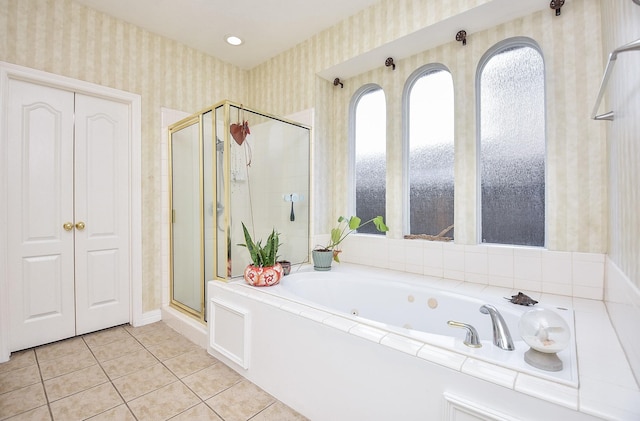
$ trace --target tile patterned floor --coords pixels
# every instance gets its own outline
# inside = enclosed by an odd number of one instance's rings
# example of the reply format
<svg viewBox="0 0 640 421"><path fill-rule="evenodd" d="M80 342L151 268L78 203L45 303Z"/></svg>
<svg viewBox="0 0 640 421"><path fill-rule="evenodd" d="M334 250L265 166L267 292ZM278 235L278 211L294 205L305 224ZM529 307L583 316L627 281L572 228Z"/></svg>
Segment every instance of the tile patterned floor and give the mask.
<svg viewBox="0 0 640 421"><path fill-rule="evenodd" d="M14 353L9 362L0 364L0 420L86 420L145 420L260 421L297 421L306 419L248 381L162 322L136 328L125 325Z"/></svg>

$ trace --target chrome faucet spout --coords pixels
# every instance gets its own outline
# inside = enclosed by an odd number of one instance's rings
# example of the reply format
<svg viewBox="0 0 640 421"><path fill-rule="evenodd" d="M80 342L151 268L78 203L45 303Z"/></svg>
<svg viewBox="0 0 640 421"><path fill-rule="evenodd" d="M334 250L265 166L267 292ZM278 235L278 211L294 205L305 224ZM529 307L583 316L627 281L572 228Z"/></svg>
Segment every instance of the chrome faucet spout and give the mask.
<svg viewBox="0 0 640 421"><path fill-rule="evenodd" d="M493 343L501 349L511 351L515 349L510 332L503 318L494 305L486 304L480 307L480 312L484 314L489 314L491 318L493 334Z"/></svg>

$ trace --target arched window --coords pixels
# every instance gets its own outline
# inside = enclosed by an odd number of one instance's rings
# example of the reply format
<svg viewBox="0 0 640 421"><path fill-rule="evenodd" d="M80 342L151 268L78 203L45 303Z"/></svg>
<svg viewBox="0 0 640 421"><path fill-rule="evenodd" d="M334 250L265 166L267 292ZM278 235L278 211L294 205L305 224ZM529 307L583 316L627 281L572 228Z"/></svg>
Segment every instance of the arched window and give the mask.
<svg viewBox="0 0 640 421"><path fill-rule="evenodd" d="M421 234L436 235L453 224L454 216L454 93L452 76L445 66L437 64L430 64L415 71L407 80L404 91L404 124L405 136L404 159L405 201L405 232L412 234ZM446 236L453 237L453 230L446 232Z"/></svg>
<svg viewBox="0 0 640 421"><path fill-rule="evenodd" d="M519 245L544 246L545 236L545 92L544 63L539 47L531 39L517 38L499 43L487 52L480 61L477 72L479 139L479 168L481 215L481 242Z"/></svg>
<svg viewBox="0 0 640 421"><path fill-rule="evenodd" d="M354 213L364 221L379 215L385 217L386 179L386 104L384 92L379 86L371 84L364 86L357 91L352 98L350 110L352 152L351 167L352 182L350 198ZM380 234L372 224L368 224L357 232Z"/></svg>

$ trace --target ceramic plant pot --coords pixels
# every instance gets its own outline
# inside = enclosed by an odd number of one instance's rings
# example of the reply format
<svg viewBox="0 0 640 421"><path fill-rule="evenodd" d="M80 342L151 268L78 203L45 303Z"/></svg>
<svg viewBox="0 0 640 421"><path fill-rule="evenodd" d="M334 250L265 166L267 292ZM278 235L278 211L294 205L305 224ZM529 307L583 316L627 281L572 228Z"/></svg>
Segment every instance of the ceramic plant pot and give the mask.
<svg viewBox="0 0 640 421"><path fill-rule="evenodd" d="M261 267L249 265L245 268L244 274L244 278L247 283L253 286L272 286L278 284L283 275L283 267L277 262L276 265L267 267Z"/></svg>
<svg viewBox="0 0 640 421"><path fill-rule="evenodd" d="M326 251L322 250L312 250L312 257L314 265L314 270L321 271L327 271L331 270L331 266L333 259L333 251L331 250Z"/></svg>
<svg viewBox="0 0 640 421"><path fill-rule="evenodd" d="M282 260L277 262L278 263L282 266L283 271L283 275L285 276L289 274L291 270L291 262L290 262L286 260Z"/></svg>

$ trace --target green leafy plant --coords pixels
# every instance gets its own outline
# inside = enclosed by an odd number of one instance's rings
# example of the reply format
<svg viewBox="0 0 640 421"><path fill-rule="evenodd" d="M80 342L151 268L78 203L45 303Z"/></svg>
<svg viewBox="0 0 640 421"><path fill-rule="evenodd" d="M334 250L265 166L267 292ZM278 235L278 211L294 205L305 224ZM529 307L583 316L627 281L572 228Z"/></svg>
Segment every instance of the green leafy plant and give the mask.
<svg viewBox="0 0 640 421"><path fill-rule="evenodd" d="M338 246L352 233L356 231L365 225L373 223L378 231L383 232L387 232L388 228L385 223L382 216L377 216L363 223L361 219L357 216L352 216L348 218L341 216L338 219L338 225L331 230L330 240L327 246L315 248L319 251L333 251L333 260L339 263L340 261L338 256L341 251Z"/></svg>
<svg viewBox="0 0 640 421"><path fill-rule="evenodd" d="M277 259L277 255L278 249L281 244L279 242L279 234L274 229L268 237L263 247L262 240L254 242L245 225L242 223L243 232L244 232L245 244L236 244L239 246L246 247L250 254L253 266L264 267L275 266Z"/></svg>

